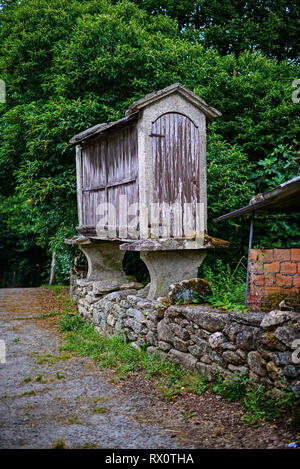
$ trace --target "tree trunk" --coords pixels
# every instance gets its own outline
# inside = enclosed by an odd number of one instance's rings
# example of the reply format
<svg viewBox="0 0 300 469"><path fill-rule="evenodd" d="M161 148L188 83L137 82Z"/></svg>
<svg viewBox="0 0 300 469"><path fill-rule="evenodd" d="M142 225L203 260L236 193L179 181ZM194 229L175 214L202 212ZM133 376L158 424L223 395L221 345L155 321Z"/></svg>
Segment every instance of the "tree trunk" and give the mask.
<svg viewBox="0 0 300 469"><path fill-rule="evenodd" d="M49 285L54 285L55 283L55 274L56 256L56 252L54 251L53 250L52 255L51 267L50 276Z"/></svg>

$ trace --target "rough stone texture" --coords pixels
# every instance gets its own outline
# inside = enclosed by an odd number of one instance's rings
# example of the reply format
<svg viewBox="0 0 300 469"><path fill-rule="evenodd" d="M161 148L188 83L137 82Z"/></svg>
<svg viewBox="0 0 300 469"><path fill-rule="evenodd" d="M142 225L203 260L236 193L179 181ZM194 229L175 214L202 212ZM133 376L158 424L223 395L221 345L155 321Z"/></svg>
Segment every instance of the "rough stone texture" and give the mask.
<svg viewBox="0 0 300 469"><path fill-rule="evenodd" d="M229 317L231 320L240 324L255 326L259 326L266 315L265 313L252 313L250 312L246 315L239 312L231 312L233 313L229 313Z"/></svg>
<svg viewBox="0 0 300 469"><path fill-rule="evenodd" d="M98 293L94 283L79 278L77 282L76 292L79 313L85 318L93 321L98 331L108 336L119 334L127 341L136 346L146 345L150 353L159 352L162 357L168 357L185 368L190 369L198 369L211 380L216 372L226 376L246 370L255 382L282 389L286 387L297 393L300 387L300 376L299 363L295 363L293 357L298 356L295 352L295 340L300 340L300 314L273 310L269 313L225 313L207 305L169 305L164 299L153 301L146 299L147 288L139 290L133 289L113 291L105 295Z"/></svg>
<svg viewBox="0 0 300 469"><path fill-rule="evenodd" d="M291 349L292 347L293 349L293 342L298 339L299 339L299 331L296 330L291 327L287 326L283 326L285 327L280 327L275 330L274 337L276 338L286 346Z"/></svg>
<svg viewBox="0 0 300 469"><path fill-rule="evenodd" d="M251 370L255 373L260 376L266 376L265 362L264 361L258 351L250 351L248 355L248 364Z"/></svg>
<svg viewBox="0 0 300 469"><path fill-rule="evenodd" d="M220 332L214 332L209 338L209 342L210 346L214 349L218 349L226 340L225 336Z"/></svg>
<svg viewBox="0 0 300 469"><path fill-rule="evenodd" d="M112 241L98 241L88 241L78 244L79 248L84 254L88 262L88 267L87 280L100 280L116 281L120 283L120 285L126 283L127 278L122 268L122 261L125 253L119 250L120 243Z"/></svg>
<svg viewBox="0 0 300 469"><path fill-rule="evenodd" d="M169 355L173 360L175 363L180 364L183 368L190 369L196 369L197 359L189 354L188 353L184 353L175 349L171 349L169 353Z"/></svg>
<svg viewBox="0 0 300 469"><path fill-rule="evenodd" d="M198 306L171 306L169 309L174 312L180 311L183 316L188 320L193 322L202 328L208 331L213 332L223 329L225 325L228 320L228 315L214 312L209 312L209 308L202 307L202 309Z"/></svg>
<svg viewBox="0 0 300 469"><path fill-rule="evenodd" d="M206 256L206 252L202 250L187 249L183 251L174 250L166 251L141 251L140 256L148 268L151 280L150 288L148 298L152 300L159 297L168 295L170 285L180 281L183 279L190 279L192 275L197 276L198 269Z"/></svg>
<svg viewBox="0 0 300 469"><path fill-rule="evenodd" d="M206 280L199 278L192 278L194 279L183 280L174 284L170 285L169 294L168 296L171 304L176 304L180 303L183 304L193 304L193 301L195 294L199 297L204 300L208 296L212 294L211 288L209 284Z"/></svg>
<svg viewBox="0 0 300 469"><path fill-rule="evenodd" d="M289 313L278 310L275 310L265 315L260 324L262 328L267 330L271 330L285 323L291 319L293 318L293 314L289 314Z"/></svg>

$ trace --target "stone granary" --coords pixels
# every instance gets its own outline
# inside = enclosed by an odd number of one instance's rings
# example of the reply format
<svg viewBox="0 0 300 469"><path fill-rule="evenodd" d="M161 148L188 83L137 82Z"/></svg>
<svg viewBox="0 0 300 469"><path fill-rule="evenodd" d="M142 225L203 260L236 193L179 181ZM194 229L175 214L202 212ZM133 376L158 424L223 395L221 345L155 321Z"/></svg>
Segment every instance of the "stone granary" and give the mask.
<svg viewBox="0 0 300 469"><path fill-rule="evenodd" d="M206 255L206 249L214 247L223 247L227 245L225 241L213 239L207 235L206 134L206 125L222 114L181 84L174 84L164 89L150 94L132 104L122 119L108 124L99 124L71 138L70 145L76 146L76 155L79 235L65 242L77 244L87 258L88 268L87 280L118 286L129 281L122 269L122 261L125 251L138 251L149 271L151 280L149 298L153 299L167 294L169 285L181 280L196 277L198 269Z"/></svg>

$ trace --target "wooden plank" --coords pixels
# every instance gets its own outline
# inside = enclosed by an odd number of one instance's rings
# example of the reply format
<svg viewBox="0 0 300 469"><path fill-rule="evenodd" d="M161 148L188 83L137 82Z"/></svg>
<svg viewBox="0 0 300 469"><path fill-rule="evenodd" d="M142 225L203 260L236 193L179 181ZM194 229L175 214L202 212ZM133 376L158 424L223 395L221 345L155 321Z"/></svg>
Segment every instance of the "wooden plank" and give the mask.
<svg viewBox="0 0 300 469"><path fill-rule="evenodd" d="M184 215L183 208L186 203L186 214L192 213L192 226L190 231L196 230L196 226L195 222L196 218L197 202L200 202L199 195L199 134L198 129L191 119L179 113L166 113L157 119L152 126L152 133L153 137L152 141L153 159L154 183L154 202L161 204L165 203L170 204L179 203L182 208L182 222ZM171 212L171 237L175 235L174 227L175 219L179 215ZM162 222L162 214L159 219L160 223ZM162 231L161 229L158 236L162 236ZM182 230L181 236L186 236ZM166 138L159 138L163 134ZM180 235L177 231L176 236Z"/></svg>
<svg viewBox="0 0 300 469"><path fill-rule="evenodd" d="M78 222L80 226L82 223L83 217L82 212L83 214L82 195L82 149L80 145L76 145L76 168L77 190L77 200Z"/></svg>
<svg viewBox="0 0 300 469"><path fill-rule="evenodd" d="M114 132L99 140L89 145L84 145L83 164L83 186L82 190L83 204L83 215L80 226L90 226L95 227L99 219L95 212L99 203L112 203L116 209L116 222L118 230L119 216L119 200L120 196L126 196L128 200L128 205L138 202L138 166L137 143L137 130L135 124Z"/></svg>

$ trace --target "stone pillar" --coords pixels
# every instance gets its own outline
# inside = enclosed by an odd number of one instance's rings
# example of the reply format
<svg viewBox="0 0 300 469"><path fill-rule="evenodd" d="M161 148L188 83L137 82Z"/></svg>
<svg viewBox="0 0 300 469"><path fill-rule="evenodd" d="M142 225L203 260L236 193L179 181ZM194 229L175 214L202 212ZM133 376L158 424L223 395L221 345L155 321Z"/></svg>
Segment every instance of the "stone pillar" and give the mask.
<svg viewBox="0 0 300 469"><path fill-rule="evenodd" d="M120 243L116 241L111 241L89 240L78 244L79 249L83 252L88 262L88 267L87 280L94 281L99 281L124 284L128 281L127 277L123 270L122 263L125 252L119 250Z"/></svg>
<svg viewBox="0 0 300 469"><path fill-rule="evenodd" d="M169 287L172 284L179 281L187 279L196 278L198 273L198 269L206 256L206 250L192 250L186 250L146 251L140 251L140 257L145 263L149 271L151 281L148 299L153 299L168 295Z"/></svg>

